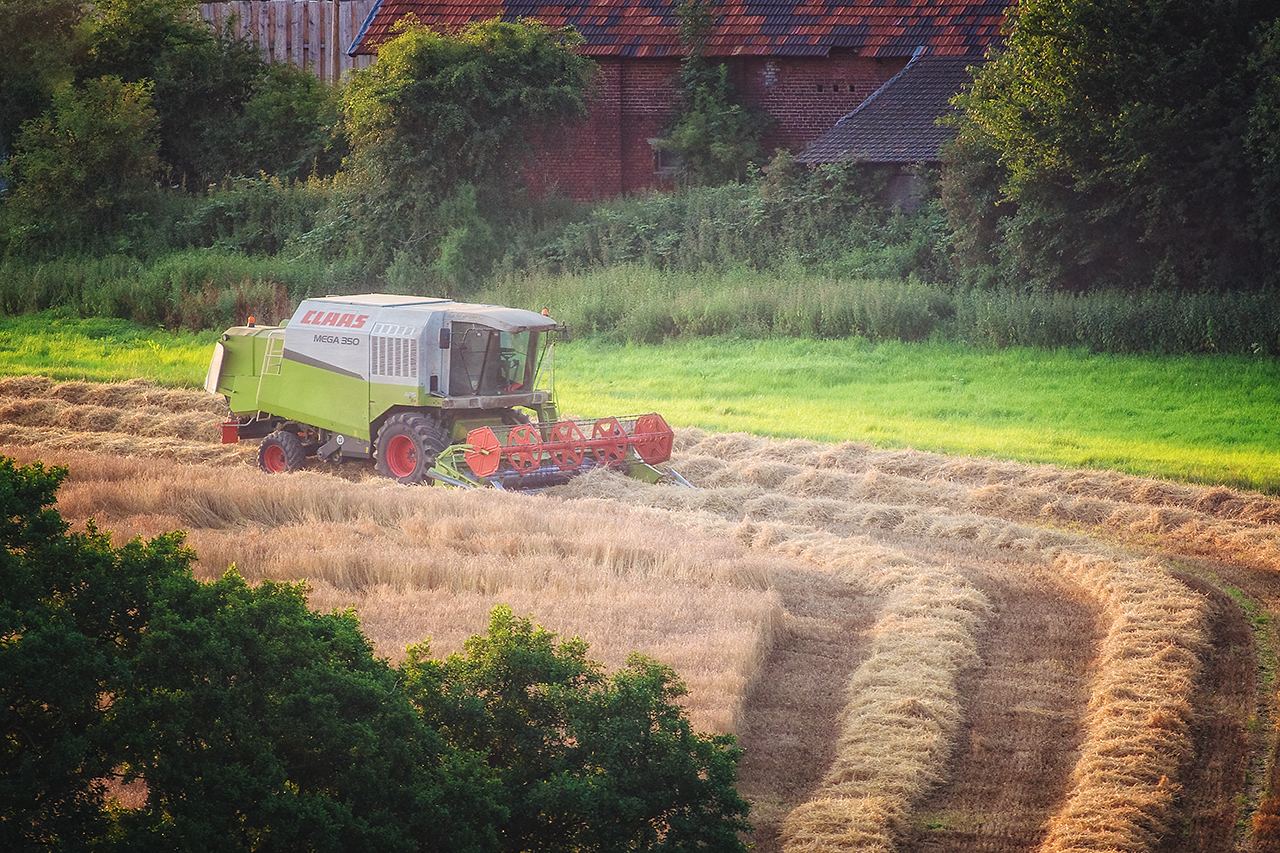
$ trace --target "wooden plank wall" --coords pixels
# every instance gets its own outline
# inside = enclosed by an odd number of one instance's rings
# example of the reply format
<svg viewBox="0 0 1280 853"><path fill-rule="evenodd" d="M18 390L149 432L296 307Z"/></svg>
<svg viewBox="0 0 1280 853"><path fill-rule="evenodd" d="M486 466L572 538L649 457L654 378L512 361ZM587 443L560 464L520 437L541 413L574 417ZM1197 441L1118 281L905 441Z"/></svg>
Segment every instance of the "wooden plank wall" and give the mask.
<svg viewBox="0 0 1280 853"><path fill-rule="evenodd" d="M203 2L200 7L202 17L218 26L234 18L235 34L255 40L268 61L289 63L308 68L322 80L333 79L333 56L331 52L333 0L220 0L220 2ZM339 31L338 46L340 73L370 66L373 56L348 57L347 52L375 4L375 0L342 0L337 4Z"/></svg>

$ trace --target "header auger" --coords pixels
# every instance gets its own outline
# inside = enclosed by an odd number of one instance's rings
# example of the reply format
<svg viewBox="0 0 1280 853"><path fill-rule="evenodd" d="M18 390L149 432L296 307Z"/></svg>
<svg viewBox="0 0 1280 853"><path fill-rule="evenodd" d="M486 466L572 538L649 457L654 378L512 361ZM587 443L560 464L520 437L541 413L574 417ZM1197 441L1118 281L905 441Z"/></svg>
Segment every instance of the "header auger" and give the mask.
<svg viewBox="0 0 1280 853"><path fill-rule="evenodd" d="M232 418L222 424L223 442L260 438L259 466L270 474L295 470L312 457L325 461L373 457L379 473L405 483L442 482L458 486L533 489L561 483L586 470L603 467L652 481L662 474L654 467L670 459L674 435L660 414L590 420L559 419L549 355L553 338L564 331L544 313L431 298L371 294L304 300L291 319L276 326L247 325L228 329L215 348L206 382L208 391L225 396Z"/></svg>

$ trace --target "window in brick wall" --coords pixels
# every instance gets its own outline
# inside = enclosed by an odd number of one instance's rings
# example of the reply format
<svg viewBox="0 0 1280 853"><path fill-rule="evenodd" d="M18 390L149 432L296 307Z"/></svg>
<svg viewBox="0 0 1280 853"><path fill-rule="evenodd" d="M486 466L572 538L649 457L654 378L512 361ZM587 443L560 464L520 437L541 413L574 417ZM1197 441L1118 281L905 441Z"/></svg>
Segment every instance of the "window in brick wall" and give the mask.
<svg viewBox="0 0 1280 853"><path fill-rule="evenodd" d="M673 151L656 147L658 139L648 139L650 145L654 147L654 172L659 175L670 175L678 169L681 161L679 155Z"/></svg>

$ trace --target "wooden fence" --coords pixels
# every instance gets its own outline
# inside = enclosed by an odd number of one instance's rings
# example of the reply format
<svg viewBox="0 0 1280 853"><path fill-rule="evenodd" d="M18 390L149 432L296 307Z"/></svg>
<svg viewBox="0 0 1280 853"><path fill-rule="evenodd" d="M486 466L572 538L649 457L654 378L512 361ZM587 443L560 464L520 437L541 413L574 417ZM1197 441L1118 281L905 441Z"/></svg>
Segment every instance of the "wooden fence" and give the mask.
<svg viewBox="0 0 1280 853"><path fill-rule="evenodd" d="M223 0L201 3L201 16L219 26L233 20L235 35L253 40L270 62L286 62L309 69L322 80L334 79L334 9L338 9L337 22L337 74L370 66L373 56L347 56L348 51L375 4L376 0Z"/></svg>

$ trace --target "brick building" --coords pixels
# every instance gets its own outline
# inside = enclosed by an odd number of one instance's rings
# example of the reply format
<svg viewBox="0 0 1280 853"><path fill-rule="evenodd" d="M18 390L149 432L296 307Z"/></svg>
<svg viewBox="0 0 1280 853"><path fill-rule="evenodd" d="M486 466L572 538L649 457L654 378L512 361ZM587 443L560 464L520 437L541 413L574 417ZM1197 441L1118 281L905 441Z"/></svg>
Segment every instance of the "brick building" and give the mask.
<svg viewBox="0 0 1280 853"><path fill-rule="evenodd" d="M844 3L821 0L751 0L728 2L710 2L713 19L705 54L728 65L741 95L774 116L775 124L763 141L765 152L783 148L799 153L903 71L913 56L933 56L980 62L988 46L998 38L1010 0L858 0ZM426 25L449 28L477 21L535 19L551 26L572 25L586 39L580 50L598 62L602 73L588 119L553 138L542 138L530 177L534 190L555 190L579 200L606 198L664 185L670 178L650 141L662 134L675 106L674 80L683 54L673 0L584 0L561 4L488 0L379 0L352 47L352 54L373 54L398 20L411 14Z"/></svg>

